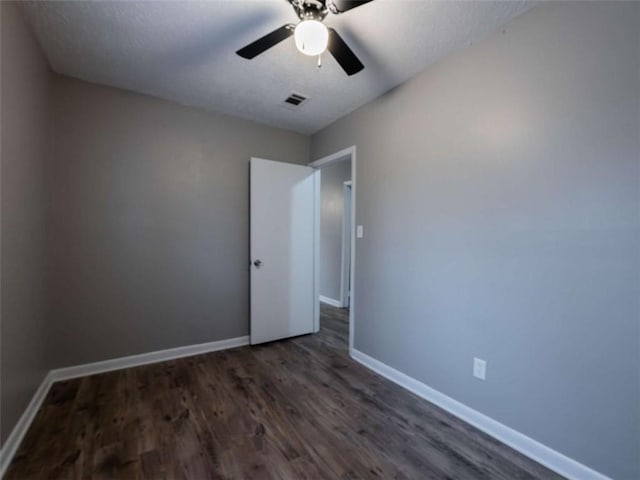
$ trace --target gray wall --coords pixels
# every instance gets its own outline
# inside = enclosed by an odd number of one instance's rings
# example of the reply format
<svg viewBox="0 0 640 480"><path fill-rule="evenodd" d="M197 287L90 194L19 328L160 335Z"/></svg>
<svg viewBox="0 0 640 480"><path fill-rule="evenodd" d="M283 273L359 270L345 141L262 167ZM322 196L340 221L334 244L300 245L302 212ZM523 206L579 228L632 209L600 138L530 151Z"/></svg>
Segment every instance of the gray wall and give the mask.
<svg viewBox="0 0 640 480"><path fill-rule="evenodd" d="M310 138L253 123L51 74L16 5L2 1L2 359L1 436L4 441L49 369L248 334L248 166L251 155L305 164L309 157Z"/></svg>
<svg viewBox="0 0 640 480"><path fill-rule="evenodd" d="M357 243L355 347L485 414L601 472L620 479L640 479L640 158L640 78L640 3L577 3L545 3L511 22L502 32L437 64L394 91L365 106L312 137L313 160L356 143L358 151L357 223L364 225L365 237ZM471 377L473 356L488 360L487 380L483 382Z"/></svg>
<svg viewBox="0 0 640 480"><path fill-rule="evenodd" d="M320 237L320 295L340 301L340 296L342 257L342 238L344 203L344 182L351 179L351 161L342 161L321 169L321 214Z"/></svg>
<svg viewBox="0 0 640 480"><path fill-rule="evenodd" d="M45 165L49 152L47 141L47 116L50 91L49 84L51 74L37 44L23 20L16 4L9 2L0 2L1 28L1 69L2 73L1 92L1 244L1 395L0 436L3 443L47 372L44 360L46 293L46 246L47 236L45 222Z"/></svg>
<svg viewBox="0 0 640 480"><path fill-rule="evenodd" d="M53 121L55 147L50 164L51 198L52 291L48 354L52 366L57 367L248 335L248 168L250 156L301 163L308 162L310 138L223 115L208 113L139 95L56 76Z"/></svg>

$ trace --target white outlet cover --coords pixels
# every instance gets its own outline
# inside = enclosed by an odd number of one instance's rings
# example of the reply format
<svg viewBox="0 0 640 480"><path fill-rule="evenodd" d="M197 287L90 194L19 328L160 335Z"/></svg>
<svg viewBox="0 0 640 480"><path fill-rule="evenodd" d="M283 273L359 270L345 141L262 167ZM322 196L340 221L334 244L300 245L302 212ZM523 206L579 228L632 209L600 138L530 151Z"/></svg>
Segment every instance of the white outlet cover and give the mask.
<svg viewBox="0 0 640 480"><path fill-rule="evenodd" d="M484 380L486 379L486 370L487 362L484 360L478 358L474 358L473 369L473 373L474 377Z"/></svg>
<svg viewBox="0 0 640 480"><path fill-rule="evenodd" d="M356 234L357 238L363 238L363 227L362 225L358 225L357 227Z"/></svg>

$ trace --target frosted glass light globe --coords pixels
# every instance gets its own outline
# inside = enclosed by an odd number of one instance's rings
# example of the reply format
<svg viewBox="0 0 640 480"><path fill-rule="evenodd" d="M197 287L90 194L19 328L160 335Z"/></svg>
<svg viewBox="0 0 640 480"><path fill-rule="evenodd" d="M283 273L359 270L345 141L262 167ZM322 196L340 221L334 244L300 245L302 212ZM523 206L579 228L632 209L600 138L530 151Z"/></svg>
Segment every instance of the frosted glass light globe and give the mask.
<svg viewBox="0 0 640 480"><path fill-rule="evenodd" d="M304 20L296 26L294 34L295 43L298 50L305 55L314 56L319 55L326 50L328 42L328 31L324 24L316 20Z"/></svg>

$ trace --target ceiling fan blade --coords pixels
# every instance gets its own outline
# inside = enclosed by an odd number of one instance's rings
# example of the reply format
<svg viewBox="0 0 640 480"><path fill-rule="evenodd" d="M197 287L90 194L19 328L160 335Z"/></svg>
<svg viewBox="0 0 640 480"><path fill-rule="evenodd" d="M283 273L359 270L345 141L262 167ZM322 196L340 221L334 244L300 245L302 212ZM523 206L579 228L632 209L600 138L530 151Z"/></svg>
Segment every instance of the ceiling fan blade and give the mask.
<svg viewBox="0 0 640 480"><path fill-rule="evenodd" d="M240 56L247 59L251 59L262 53L272 47L294 34L295 25L291 24L287 24L275 30L237 51L236 53Z"/></svg>
<svg viewBox="0 0 640 480"><path fill-rule="evenodd" d="M334 57L338 63L349 76L353 75L364 69L364 65L360 61L354 53L333 28L328 28L329 34L329 39L327 48Z"/></svg>
<svg viewBox="0 0 640 480"><path fill-rule="evenodd" d="M330 10L335 13L343 13L347 11L360 6L364 4L368 3L373 0L332 0L333 8Z"/></svg>

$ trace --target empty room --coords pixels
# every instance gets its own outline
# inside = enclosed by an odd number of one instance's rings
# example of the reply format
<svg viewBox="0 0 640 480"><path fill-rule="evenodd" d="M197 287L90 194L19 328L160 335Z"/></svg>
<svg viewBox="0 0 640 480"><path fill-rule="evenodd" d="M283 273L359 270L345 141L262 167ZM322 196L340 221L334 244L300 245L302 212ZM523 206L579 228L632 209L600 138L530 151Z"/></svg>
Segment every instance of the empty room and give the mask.
<svg viewBox="0 0 640 480"><path fill-rule="evenodd" d="M0 479L219 479L640 480L640 1L353 0L69 1L0 1L0 267Z"/></svg>

